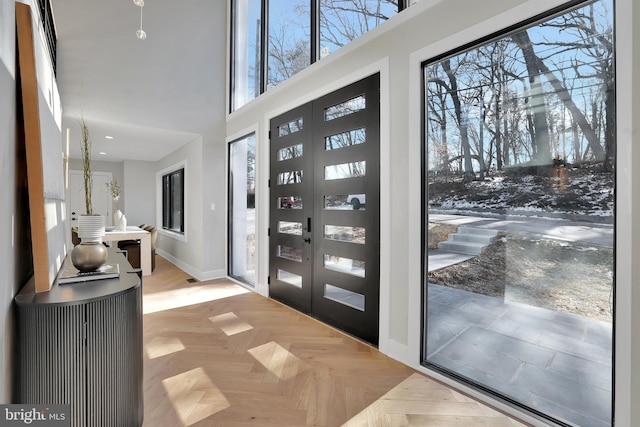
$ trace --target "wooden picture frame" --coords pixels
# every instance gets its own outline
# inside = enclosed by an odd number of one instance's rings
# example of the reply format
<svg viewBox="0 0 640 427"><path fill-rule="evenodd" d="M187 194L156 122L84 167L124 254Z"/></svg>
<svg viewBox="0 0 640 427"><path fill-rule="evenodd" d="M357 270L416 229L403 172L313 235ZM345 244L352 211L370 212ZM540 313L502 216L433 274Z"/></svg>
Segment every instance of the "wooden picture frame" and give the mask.
<svg viewBox="0 0 640 427"><path fill-rule="evenodd" d="M17 47L17 101L17 108L21 110L23 122L18 134L23 136L26 170L33 262L33 284L35 292L44 292L49 291L64 260L67 249L65 235L67 224L62 213L64 206L64 198L61 141L61 133L55 119L58 106L55 102L59 100L52 69L48 64L44 55L46 51L29 5L16 1L15 8ZM42 82L37 79L40 75Z"/></svg>

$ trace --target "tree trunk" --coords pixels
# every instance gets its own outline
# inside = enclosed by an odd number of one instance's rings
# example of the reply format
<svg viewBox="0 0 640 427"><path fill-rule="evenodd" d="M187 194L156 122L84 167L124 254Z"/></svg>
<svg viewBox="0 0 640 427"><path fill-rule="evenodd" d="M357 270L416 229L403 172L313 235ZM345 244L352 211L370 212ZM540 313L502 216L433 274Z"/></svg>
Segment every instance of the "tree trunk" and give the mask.
<svg viewBox="0 0 640 427"><path fill-rule="evenodd" d="M547 123L546 106L540 76L539 61L529 37L527 31L522 31L512 35L511 38L521 50L524 58L529 78L530 88L532 96L529 100L530 106L532 113L532 119L535 138L533 142L534 156L532 160L534 165L538 166L538 175L547 175L548 169L552 166L552 162L549 141L549 135Z"/></svg>
<svg viewBox="0 0 640 427"><path fill-rule="evenodd" d="M596 160L604 160L604 151L596 134L593 127L588 122L581 110L577 107L572 99L570 94L564 86L547 67L542 60L536 57L539 69L550 82L559 98L561 99L566 107L571 113L575 121L581 129L587 140L592 153Z"/></svg>
<svg viewBox="0 0 640 427"><path fill-rule="evenodd" d="M475 175L473 171L467 124L462 122L462 109L458 94L457 80L451 69L450 60L444 60L442 64L443 69L447 75L450 82L451 93L452 100L454 104L455 112L459 124L464 162L464 182L470 182L475 179Z"/></svg>
<svg viewBox="0 0 640 427"><path fill-rule="evenodd" d="M578 126L574 119L573 121L572 119L572 127L571 125L573 138L574 154L575 157L574 162L577 164L581 164L583 159L582 156L581 150L578 130Z"/></svg>

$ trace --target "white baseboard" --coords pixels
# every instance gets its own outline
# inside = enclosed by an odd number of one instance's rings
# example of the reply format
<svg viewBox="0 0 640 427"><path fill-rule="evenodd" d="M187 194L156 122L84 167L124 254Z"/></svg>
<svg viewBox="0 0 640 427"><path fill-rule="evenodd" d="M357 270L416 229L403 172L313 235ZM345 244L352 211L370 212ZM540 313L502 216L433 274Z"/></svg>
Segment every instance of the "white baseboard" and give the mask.
<svg viewBox="0 0 640 427"><path fill-rule="evenodd" d="M196 268L175 257L163 250L159 248L156 249L156 254L164 258L179 268L199 281L203 281L216 279L226 277L226 270L222 269L207 271L203 272Z"/></svg>

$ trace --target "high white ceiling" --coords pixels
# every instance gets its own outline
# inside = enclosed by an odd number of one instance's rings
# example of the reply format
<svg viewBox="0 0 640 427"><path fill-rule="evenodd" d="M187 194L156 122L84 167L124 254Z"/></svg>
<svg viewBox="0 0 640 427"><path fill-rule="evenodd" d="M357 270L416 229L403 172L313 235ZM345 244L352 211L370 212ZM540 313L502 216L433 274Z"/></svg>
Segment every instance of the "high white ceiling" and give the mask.
<svg viewBox="0 0 640 427"><path fill-rule="evenodd" d="M83 117L92 135L94 160L120 161L124 159L156 161L203 134L213 121L219 122L224 114L226 0L146 0L143 9L143 27L148 36L145 41L138 40L135 33L140 27L140 9L130 0L52 0L58 38L57 80L63 108L63 135L70 128L70 158L80 158L80 134L79 121ZM113 136L113 140L104 139L108 135Z"/></svg>

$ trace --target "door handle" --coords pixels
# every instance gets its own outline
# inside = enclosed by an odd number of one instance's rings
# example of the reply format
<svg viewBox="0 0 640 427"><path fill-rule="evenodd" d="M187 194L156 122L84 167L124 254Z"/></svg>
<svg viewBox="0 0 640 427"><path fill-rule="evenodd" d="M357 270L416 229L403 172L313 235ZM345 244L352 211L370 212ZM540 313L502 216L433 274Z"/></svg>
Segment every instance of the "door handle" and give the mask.
<svg viewBox="0 0 640 427"><path fill-rule="evenodd" d="M307 219L307 230L305 231L310 232L312 231L311 226L311 219L309 216Z"/></svg>
<svg viewBox="0 0 640 427"><path fill-rule="evenodd" d="M304 241L306 243L311 243L311 238L305 238Z"/></svg>

